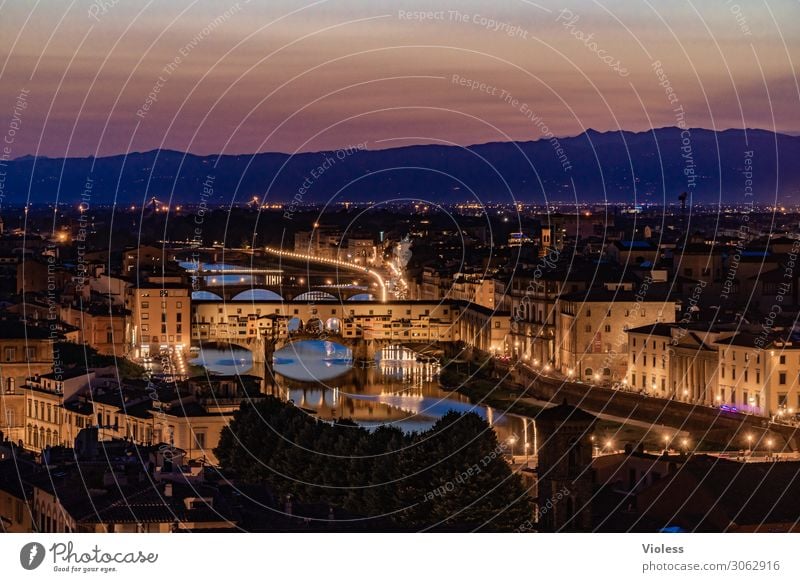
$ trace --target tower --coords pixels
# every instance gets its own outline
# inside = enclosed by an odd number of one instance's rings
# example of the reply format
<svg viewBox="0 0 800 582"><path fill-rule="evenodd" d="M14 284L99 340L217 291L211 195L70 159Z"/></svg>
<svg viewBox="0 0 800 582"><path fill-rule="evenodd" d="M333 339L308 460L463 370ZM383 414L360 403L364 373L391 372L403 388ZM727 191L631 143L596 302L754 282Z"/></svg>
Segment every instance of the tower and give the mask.
<svg viewBox="0 0 800 582"><path fill-rule="evenodd" d="M546 256L550 250L552 244L551 235L552 232L550 226L543 226L541 229L540 245L539 252L539 256L542 257Z"/></svg>
<svg viewBox="0 0 800 582"><path fill-rule="evenodd" d="M538 530L544 532L569 531L589 531L591 527L591 513L592 479L591 469L592 455L592 444L591 435L597 418L582 409L569 405L565 401L561 404L545 410L538 414L535 420L537 426L539 443L537 475L538 479Z"/></svg>

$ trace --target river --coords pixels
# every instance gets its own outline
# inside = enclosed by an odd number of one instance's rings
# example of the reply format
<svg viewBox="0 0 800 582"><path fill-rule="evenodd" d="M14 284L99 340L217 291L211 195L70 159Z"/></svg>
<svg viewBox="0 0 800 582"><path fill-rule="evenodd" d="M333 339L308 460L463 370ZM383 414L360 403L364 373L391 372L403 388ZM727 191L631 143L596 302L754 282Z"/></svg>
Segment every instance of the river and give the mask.
<svg viewBox="0 0 800 582"><path fill-rule="evenodd" d="M265 391L306 410L325 420L348 418L367 428L374 428L383 425L395 426L406 432L423 431L429 428L448 411L474 412L489 422L496 432L499 440L513 446L515 455L524 455L526 450L532 454L535 449L533 421L490 407L473 404L463 395L441 389L438 383L438 364L417 362L412 352L397 350L377 359L374 366L352 367L350 350L338 344L315 340L308 340L294 343L275 353L274 364L275 378L265 381ZM205 366L209 371L222 374L249 373L264 377L264 371L254 367L249 350L203 347L192 363Z"/></svg>

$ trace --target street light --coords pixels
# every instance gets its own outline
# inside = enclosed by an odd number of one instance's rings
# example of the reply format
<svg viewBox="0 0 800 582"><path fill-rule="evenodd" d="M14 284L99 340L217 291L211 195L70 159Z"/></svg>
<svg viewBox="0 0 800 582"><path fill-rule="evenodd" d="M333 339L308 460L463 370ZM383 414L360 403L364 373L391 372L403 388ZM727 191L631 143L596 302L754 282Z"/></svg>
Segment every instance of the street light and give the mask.
<svg viewBox="0 0 800 582"><path fill-rule="evenodd" d="M516 437L512 436L510 436L507 442L509 443L511 451L511 463L513 466L514 460L514 445L516 442Z"/></svg>
<svg viewBox="0 0 800 582"><path fill-rule="evenodd" d="M751 456L752 454L752 444L753 436L752 434L748 434L746 438L748 443L748 454L749 452Z"/></svg>

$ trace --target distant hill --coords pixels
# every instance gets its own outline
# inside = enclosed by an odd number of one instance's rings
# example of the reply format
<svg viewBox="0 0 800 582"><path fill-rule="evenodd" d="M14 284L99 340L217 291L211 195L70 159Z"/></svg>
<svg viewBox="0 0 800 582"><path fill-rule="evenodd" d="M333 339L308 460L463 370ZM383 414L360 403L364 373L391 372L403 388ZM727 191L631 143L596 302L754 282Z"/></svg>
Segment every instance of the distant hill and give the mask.
<svg viewBox="0 0 800 582"><path fill-rule="evenodd" d="M688 189L696 202L748 202L745 192L746 152L752 151L752 177L755 202L800 202L800 137L777 134L763 130L691 130L689 152L678 128L663 128L646 133L589 131L575 137L524 142L490 143L465 147L425 145L350 153L319 152L290 156L279 152L248 155L200 156L165 150L98 158L21 158L8 163L5 185L5 204L20 204L27 200L30 183L31 202L78 202L91 177L91 204L138 204L152 196L186 205L203 201L203 182L213 183L213 194L204 200L209 203L245 202L268 191L268 200L288 202L297 197L306 203L332 200L385 201L397 198L419 198L446 203L472 199L499 202L518 200L526 202L563 201L665 202L675 202L679 193ZM697 184L689 189L686 169L693 168Z"/></svg>

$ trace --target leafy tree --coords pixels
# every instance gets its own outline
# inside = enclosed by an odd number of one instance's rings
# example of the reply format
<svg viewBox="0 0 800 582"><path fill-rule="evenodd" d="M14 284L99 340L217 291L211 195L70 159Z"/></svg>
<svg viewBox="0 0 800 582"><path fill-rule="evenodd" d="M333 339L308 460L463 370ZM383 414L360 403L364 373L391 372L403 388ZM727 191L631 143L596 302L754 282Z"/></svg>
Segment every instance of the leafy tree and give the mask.
<svg viewBox="0 0 800 582"><path fill-rule="evenodd" d="M518 476L513 474L503 458L503 452L491 427L476 414L448 413L427 432L406 435L396 428L382 427L370 432L349 421L323 422L271 396L260 401L243 404L228 427L224 429L215 452L223 468L234 471L242 480L267 484L280 496L291 494L300 501L328 503L362 516L387 516L401 529L417 530L424 529L463 531L479 530L498 531L514 529L531 517L532 504Z"/></svg>
<svg viewBox="0 0 800 582"><path fill-rule="evenodd" d="M513 530L531 517L533 506L518 475L514 475L503 457L504 450L488 423L474 413L462 414L451 412L443 417L428 431L415 436L403 469L409 472L418 472L402 491L402 499L408 507L401 519L415 529L456 530Z"/></svg>
<svg viewBox="0 0 800 582"><path fill-rule="evenodd" d="M145 374L145 368L123 357L99 354L97 350L87 344L83 344L68 342L60 342L54 345L54 352L58 354L60 360L71 366L94 368L102 368L116 365L122 378L127 379L139 379Z"/></svg>

